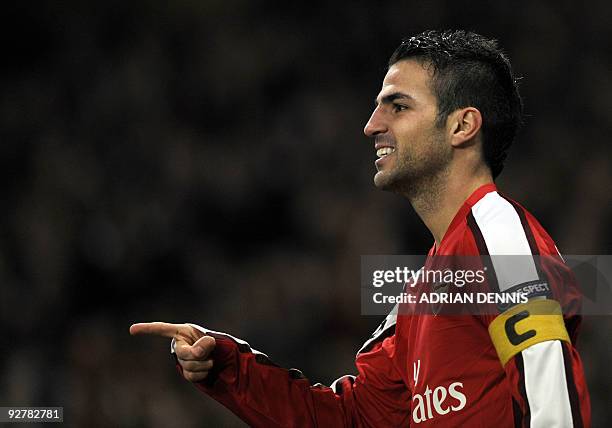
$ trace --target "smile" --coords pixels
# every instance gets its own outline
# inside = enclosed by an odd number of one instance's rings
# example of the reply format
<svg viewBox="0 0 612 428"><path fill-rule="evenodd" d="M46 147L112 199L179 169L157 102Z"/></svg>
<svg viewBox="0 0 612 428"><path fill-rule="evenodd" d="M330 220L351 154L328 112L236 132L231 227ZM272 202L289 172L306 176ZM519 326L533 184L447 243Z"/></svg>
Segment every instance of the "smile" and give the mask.
<svg viewBox="0 0 612 428"><path fill-rule="evenodd" d="M392 153L395 151L395 148L391 147L381 147L383 148L379 148L376 152L376 155L380 158Z"/></svg>

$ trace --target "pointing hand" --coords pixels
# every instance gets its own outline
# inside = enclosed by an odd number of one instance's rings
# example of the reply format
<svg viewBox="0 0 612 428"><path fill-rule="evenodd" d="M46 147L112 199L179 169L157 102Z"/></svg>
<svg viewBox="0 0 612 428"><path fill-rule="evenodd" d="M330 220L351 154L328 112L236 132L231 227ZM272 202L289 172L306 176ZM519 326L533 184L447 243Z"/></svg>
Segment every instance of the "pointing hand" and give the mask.
<svg viewBox="0 0 612 428"><path fill-rule="evenodd" d="M200 382L204 380L213 366L213 360L209 357L215 346L215 338L206 335L197 329L187 324L173 324L162 322L153 322L149 323L141 323L133 324L130 328L130 335L136 335L145 334L163 337L170 338L175 340L175 350L178 361L182 369L183 375L186 379L192 382Z"/></svg>

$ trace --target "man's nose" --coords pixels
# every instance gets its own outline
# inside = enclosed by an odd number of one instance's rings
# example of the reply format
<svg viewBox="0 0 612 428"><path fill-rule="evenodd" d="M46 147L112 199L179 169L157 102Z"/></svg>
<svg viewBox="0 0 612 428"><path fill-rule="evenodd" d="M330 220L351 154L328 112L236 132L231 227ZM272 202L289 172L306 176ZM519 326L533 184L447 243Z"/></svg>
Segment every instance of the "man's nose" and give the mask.
<svg viewBox="0 0 612 428"><path fill-rule="evenodd" d="M388 130L382 116L382 112L376 107L367 123L364 128L364 134L369 137L373 137L379 134L384 133Z"/></svg>

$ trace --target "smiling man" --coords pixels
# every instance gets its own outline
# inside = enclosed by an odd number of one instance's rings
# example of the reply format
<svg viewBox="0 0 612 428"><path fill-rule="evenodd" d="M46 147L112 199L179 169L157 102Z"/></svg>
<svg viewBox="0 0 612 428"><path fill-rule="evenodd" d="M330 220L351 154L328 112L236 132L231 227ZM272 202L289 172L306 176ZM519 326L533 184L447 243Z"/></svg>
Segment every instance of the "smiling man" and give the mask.
<svg viewBox="0 0 612 428"><path fill-rule="evenodd" d="M577 312L581 297L553 242L533 216L515 202L498 193L494 180L502 169L507 150L514 138L521 119L522 104L509 63L493 41L473 33L429 31L405 40L393 54L365 134L373 139L377 156L375 186L406 197L435 238L426 265L439 256L523 256L520 268L508 271L500 260L492 258L485 289L496 294L529 289L528 301L507 309L461 316L414 314L403 311L401 305L392 312L359 351L356 358L357 376L343 376L330 386L312 385L299 371L282 369L240 339L191 324L144 323L131 326L131 334L152 334L171 338L178 366L184 377L253 426L369 426L373 427L424 426L449 427L581 427L590 425L589 400L580 359L575 347L580 318Z"/></svg>

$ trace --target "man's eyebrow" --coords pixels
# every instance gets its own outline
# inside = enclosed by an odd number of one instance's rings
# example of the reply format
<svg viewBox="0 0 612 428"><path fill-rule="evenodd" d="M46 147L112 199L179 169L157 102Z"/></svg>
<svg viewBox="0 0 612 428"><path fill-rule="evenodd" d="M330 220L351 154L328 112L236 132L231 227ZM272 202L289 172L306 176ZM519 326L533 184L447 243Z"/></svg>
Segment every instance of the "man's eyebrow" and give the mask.
<svg viewBox="0 0 612 428"><path fill-rule="evenodd" d="M382 104L389 104L399 99L414 100L414 98L408 94L400 92L395 92L390 94L389 94L381 98L380 103ZM378 98L375 98L374 101L375 106L379 105L379 101Z"/></svg>

